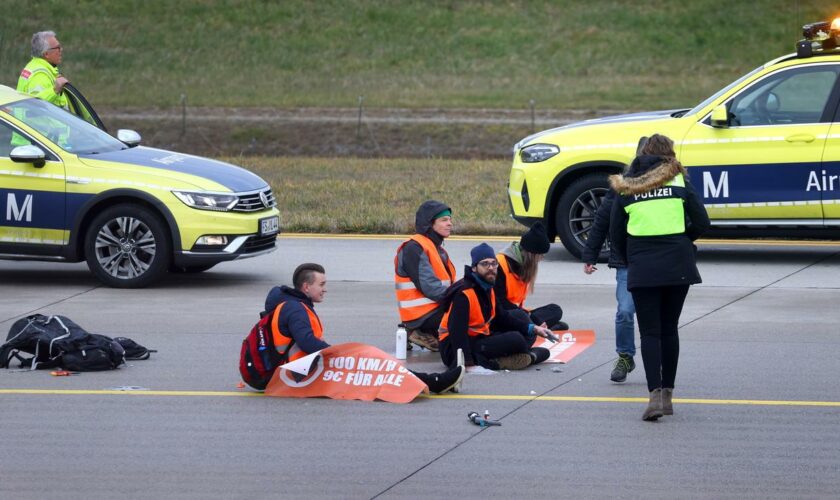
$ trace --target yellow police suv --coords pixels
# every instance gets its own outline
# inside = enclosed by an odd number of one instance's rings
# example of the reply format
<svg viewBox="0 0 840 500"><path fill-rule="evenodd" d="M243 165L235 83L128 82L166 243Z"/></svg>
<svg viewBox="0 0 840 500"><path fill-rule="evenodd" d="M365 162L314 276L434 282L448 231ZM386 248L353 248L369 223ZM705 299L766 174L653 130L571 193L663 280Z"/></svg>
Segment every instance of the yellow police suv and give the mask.
<svg viewBox="0 0 840 500"><path fill-rule="evenodd" d="M540 219L574 256L580 257L593 217L608 187L607 176L619 172L633 159L639 138L660 132L674 140L678 158L688 169L691 181L702 198L718 234L765 236L816 234L831 235L827 230L840 228L840 81L840 19L803 26L804 39L797 43L797 52L769 62L748 73L693 108L623 115L585 121L533 134L516 144L507 190L513 217L527 226Z"/></svg>
<svg viewBox="0 0 840 500"><path fill-rule="evenodd" d="M168 271L200 272L224 261L261 255L274 250L279 229L279 214L271 188L261 177L233 165L189 155L138 146L141 137L135 131L119 130L116 139L102 130L98 117L83 98L71 97L71 114L54 105L0 85L0 259L27 260L86 261L90 269L103 283L115 287L135 288L149 285Z"/></svg>

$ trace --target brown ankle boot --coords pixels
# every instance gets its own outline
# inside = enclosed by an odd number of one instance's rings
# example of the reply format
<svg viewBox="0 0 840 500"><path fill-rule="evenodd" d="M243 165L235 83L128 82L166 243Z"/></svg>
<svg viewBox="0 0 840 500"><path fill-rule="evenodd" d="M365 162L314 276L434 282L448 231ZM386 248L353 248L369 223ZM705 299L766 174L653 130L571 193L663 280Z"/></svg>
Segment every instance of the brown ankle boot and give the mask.
<svg viewBox="0 0 840 500"><path fill-rule="evenodd" d="M648 406L643 414L643 420L648 421L654 421L663 416L663 408L662 389L658 388L650 392L650 397Z"/></svg>
<svg viewBox="0 0 840 500"><path fill-rule="evenodd" d="M672 402L673 388L662 388L662 406L664 415L673 415L673 406Z"/></svg>

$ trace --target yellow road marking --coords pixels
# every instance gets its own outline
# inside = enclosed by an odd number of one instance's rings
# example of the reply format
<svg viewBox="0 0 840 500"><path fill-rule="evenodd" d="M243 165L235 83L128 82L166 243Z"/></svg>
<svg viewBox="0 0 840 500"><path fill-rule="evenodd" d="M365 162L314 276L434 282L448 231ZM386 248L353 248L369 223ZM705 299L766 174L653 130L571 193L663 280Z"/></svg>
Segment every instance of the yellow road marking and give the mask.
<svg viewBox="0 0 840 500"><path fill-rule="evenodd" d="M701 239L696 242L701 245L769 246L793 246L816 247L840 247L840 241L812 240L778 240L726 239ZM285 239L334 239L357 240L397 240L401 241L406 239L411 235L365 234L334 234L312 233L281 233L278 238ZM452 241L498 241L517 240L521 235L496 235L492 236L486 235L454 235L446 239Z"/></svg>
<svg viewBox="0 0 840 500"><path fill-rule="evenodd" d="M327 234L305 233L281 233L278 238L317 239L337 239L360 240L397 240L402 241L408 239L411 235L368 234ZM495 241L504 240L518 240L521 235L499 236L464 235L458 236L454 235L447 238L448 241L480 241L491 240Z"/></svg>
<svg viewBox="0 0 840 500"><path fill-rule="evenodd" d="M50 395L114 395L155 396L193 396L216 397L243 397L264 396L264 394L258 392L246 391L237 392L231 391L171 391L149 390L76 390L70 389L66 390L54 389L0 389L0 395L9 394Z"/></svg>
<svg viewBox="0 0 840 500"><path fill-rule="evenodd" d="M565 402L603 402L626 403L648 403L648 397L598 397L576 396L530 396L508 395L473 395L453 394L451 395L432 395L424 397L435 399L467 399L490 400L527 400ZM772 406L807 406L840 407L840 401L808 401L786 400L751 400L717 399L675 398L673 403L690 404L723 405Z"/></svg>
<svg viewBox="0 0 840 500"><path fill-rule="evenodd" d="M241 391L202 391L114 390L8 389L0 389L0 395L117 395L140 396L189 396L212 397L266 397L263 393L245 390ZM421 396L430 399L523 401L530 400L552 402L596 402L619 403L645 403L649 399L645 397L601 397L579 396L538 396L516 395L485 395L449 394ZM840 401L759 400L721 399L678 398L673 402L683 404L762 406L826 407L840 407Z"/></svg>

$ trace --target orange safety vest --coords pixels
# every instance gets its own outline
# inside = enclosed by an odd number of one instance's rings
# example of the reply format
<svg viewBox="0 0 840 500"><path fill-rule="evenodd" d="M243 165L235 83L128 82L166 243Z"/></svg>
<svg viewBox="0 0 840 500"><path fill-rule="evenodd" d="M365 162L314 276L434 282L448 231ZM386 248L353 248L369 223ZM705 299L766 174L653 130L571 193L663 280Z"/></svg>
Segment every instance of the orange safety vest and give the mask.
<svg viewBox="0 0 840 500"><path fill-rule="evenodd" d="M524 308L524 303L528 293L528 285L516 274L511 271L509 257L501 253L497 255L497 260L501 268L505 274L506 293L508 301L514 304L520 308Z"/></svg>
<svg viewBox="0 0 840 500"><path fill-rule="evenodd" d="M496 304L494 289L490 289L490 294L491 310L489 318L484 318L481 307L475 289L469 288L462 291L468 300L469 304L468 335L475 337L481 335L490 335L490 329L489 325L495 316ZM448 321L452 306L449 309L445 314L442 319L439 329L439 340L442 341L449 336Z"/></svg>
<svg viewBox="0 0 840 500"><path fill-rule="evenodd" d="M397 269L399 258L399 253L408 242L412 240L420 244L431 264L435 275L441 282L442 286L450 286L455 279L456 273L454 266L445 250L440 249L447 258L446 264L444 263L433 241L424 235L416 234L401 244L394 259L395 275L395 290L398 303L400 318L402 322L409 322L420 318L438 308L438 303L424 295L421 290L416 287L410 278L399 275Z"/></svg>
<svg viewBox="0 0 840 500"><path fill-rule="evenodd" d="M288 351L287 362L293 361L303 357L308 354L300 349L296 344L292 344L293 340L292 336L284 334L280 329L279 324L280 314L285 302L283 302L275 309L271 324L271 329L273 341L277 352L282 355ZM311 327L316 338L321 339L323 334L323 328L319 318L306 304L301 303L308 315Z"/></svg>

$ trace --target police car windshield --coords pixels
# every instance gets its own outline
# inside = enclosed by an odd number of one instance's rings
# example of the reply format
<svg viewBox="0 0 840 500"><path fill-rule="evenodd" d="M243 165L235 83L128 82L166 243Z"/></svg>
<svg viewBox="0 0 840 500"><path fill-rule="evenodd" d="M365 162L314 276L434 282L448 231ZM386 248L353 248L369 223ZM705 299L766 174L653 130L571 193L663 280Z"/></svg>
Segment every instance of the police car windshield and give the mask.
<svg viewBox="0 0 840 500"><path fill-rule="evenodd" d="M762 65L749 72L708 98L687 112L684 116L689 116L699 112L705 108L714 101L734 87L764 68L766 65Z"/></svg>
<svg viewBox="0 0 840 500"><path fill-rule="evenodd" d="M8 113L46 137L53 143L65 151L77 154L94 154L115 151L128 148L125 144L92 125L70 113L54 105L39 99L27 99L2 106L2 111Z"/></svg>

